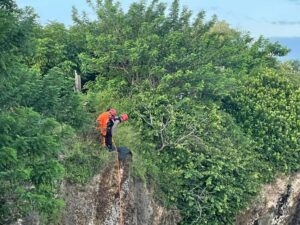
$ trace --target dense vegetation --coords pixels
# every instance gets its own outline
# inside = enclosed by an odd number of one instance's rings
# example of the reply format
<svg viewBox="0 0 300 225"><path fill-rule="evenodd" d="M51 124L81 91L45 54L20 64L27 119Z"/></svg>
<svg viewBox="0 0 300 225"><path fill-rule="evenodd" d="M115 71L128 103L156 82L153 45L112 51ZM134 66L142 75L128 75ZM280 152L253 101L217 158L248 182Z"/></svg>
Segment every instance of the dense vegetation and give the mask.
<svg viewBox="0 0 300 225"><path fill-rule="evenodd" d="M300 168L300 116L299 62L280 63L276 57L285 55L288 51L277 43L273 44L263 37L255 39L249 35L231 29L225 21L219 21L215 18L205 20L205 12L199 12L193 20L191 11L185 8L181 9L178 0L174 0L169 10L164 3L154 0L148 5L142 2L132 4L125 14L119 5L110 0L86 1L93 9L98 19L92 20L73 9L74 24L67 29L63 24L53 22L43 27L36 22L36 16L30 8L19 9L12 0L3 0L0 5L0 224L9 224L33 211L38 212L42 217L44 224L56 224L64 205L58 194L60 182L63 178L76 183L86 183L109 159L108 153L101 151L94 134L94 121L98 113L110 106L129 114L130 122L121 126L117 136L117 143L130 147L134 151L133 173L148 182L154 183L157 190L157 199L167 207L177 207L182 215L181 224L234 224L235 215L247 206L262 184L270 181L279 173L292 173ZM83 95L73 91L73 74L75 69L82 75L85 89Z"/></svg>

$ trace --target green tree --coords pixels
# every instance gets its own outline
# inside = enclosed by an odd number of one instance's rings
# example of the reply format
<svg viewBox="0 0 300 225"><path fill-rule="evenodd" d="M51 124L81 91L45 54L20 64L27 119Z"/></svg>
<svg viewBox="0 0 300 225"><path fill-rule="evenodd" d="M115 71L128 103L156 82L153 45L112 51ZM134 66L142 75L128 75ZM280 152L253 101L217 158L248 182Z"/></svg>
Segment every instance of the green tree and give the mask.
<svg viewBox="0 0 300 225"><path fill-rule="evenodd" d="M59 159L63 149L62 138L68 139L65 130L72 133L72 129L64 124L59 123L54 119L79 127L82 121L76 119L83 116L79 97L73 92L71 81L66 79L60 69L54 69L45 76L41 76L27 67L29 58L33 56L37 27L33 11L29 7L22 10L16 7L13 1L1 1L0 14L0 86L1 90L0 103L0 218L0 224L10 224L32 212L38 212L41 217L41 222L45 224L55 223L64 204L58 197L59 182L64 174L64 168ZM77 115L72 112L78 111Z"/></svg>
<svg viewBox="0 0 300 225"><path fill-rule="evenodd" d="M80 131L84 123L89 125L88 118L96 115L88 115L82 108L82 99L86 99L91 112L103 110L112 105L130 114L131 123L121 140L134 150L135 159L141 160L145 166L136 173L158 185L158 197L165 205L178 207L182 215L182 224L233 224L235 215L247 205L262 183L271 179L275 171L286 172L298 169L299 129L299 86L295 80L299 76L297 64L281 64L275 57L287 54L287 49L262 37L255 40L248 35L234 30L224 21L219 21L215 16L208 20L203 11L193 18L190 10L180 7L179 0L174 0L169 10L165 3L153 0L148 5L144 2L133 3L125 13L118 4L111 0L88 1L98 18L90 21L86 14L81 15L73 8L74 25L68 28L61 24L53 22L44 27L36 24L34 13L29 9L19 10L12 1L7 0L0 3L0 86L1 90L0 107L0 160L1 222L12 222L32 211L40 212L46 222L53 221L63 204L56 197L58 183L66 169L66 178L75 182L84 183L101 167L96 163L101 160L95 149L89 149L88 134L77 140L74 145L67 146L67 155L61 164L59 158L68 140L64 133L66 129L72 133L67 124ZM81 72L87 96L72 92L74 68ZM141 168L141 162L134 161L134 168ZM130 133L135 135L132 140L127 140Z"/></svg>
<svg viewBox="0 0 300 225"><path fill-rule="evenodd" d="M273 44L262 37L255 41L249 34L243 34L234 30L224 21L220 21L215 17L205 23L205 13L201 11L192 23L190 11L186 9L180 10L178 1L174 1L168 15L166 5L153 0L148 7L143 2L132 4L126 14L117 5L108 0L94 6L99 17L89 28L87 35L87 50L80 55L82 73L88 75L93 73L95 80L87 86L89 90L88 95L97 99L91 100L96 108L105 108L105 103L112 102L118 106L123 106L122 102L126 102L128 111L138 134L142 138L143 148L134 152L144 159L145 165L149 167L148 179L154 179L160 185L160 200L167 204L174 205L179 208L183 216L182 224L233 224L235 215L248 204L253 195L257 193L261 184L270 178L269 170L272 166L257 150L260 146L259 142L249 133L245 131L243 126L235 121L236 115L223 106L227 100L235 97L236 91L246 88L254 73L265 67L280 68L280 64L275 57L286 54L287 50L277 44ZM116 100L122 95L122 101ZM250 111L248 118L254 113ZM271 96L271 100L277 97ZM133 149L139 149L134 145Z"/></svg>
<svg viewBox="0 0 300 225"><path fill-rule="evenodd" d="M299 107L299 88L290 83L283 75L277 73L273 70L267 69L259 72L246 80L242 87L225 103L225 108L235 116L238 123L240 123L247 134L251 135L257 143L256 150L261 153L263 160L270 162L270 170L273 172L279 169L283 171L288 172L299 168L298 156L299 142L298 138L299 132Z"/></svg>
<svg viewBox="0 0 300 225"><path fill-rule="evenodd" d="M1 111L0 116L1 127L0 130L0 190L0 200L1 204L0 209L0 224L9 224L33 211L37 211L50 217L57 214L63 206L63 202L56 197L57 195L58 180L62 178L64 170L58 159L58 155L61 149L60 137L63 132L62 127L52 119L46 119L30 109L22 108L6 111Z"/></svg>

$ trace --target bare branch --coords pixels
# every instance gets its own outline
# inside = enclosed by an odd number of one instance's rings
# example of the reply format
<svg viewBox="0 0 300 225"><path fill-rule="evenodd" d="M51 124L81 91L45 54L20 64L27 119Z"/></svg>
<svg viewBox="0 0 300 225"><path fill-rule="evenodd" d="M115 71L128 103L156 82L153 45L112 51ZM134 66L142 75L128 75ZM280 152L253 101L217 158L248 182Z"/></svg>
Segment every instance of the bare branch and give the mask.
<svg viewBox="0 0 300 225"><path fill-rule="evenodd" d="M140 115L140 116L144 122L153 128L154 128L153 123L153 117L150 110L145 106L142 107L144 107L144 111L148 112L150 115L149 117L150 121L149 122L146 118L146 116Z"/></svg>
<svg viewBox="0 0 300 225"><path fill-rule="evenodd" d="M191 136L195 133L196 129L194 127L190 132L181 136L180 138L175 141L175 144L177 144Z"/></svg>
<svg viewBox="0 0 300 225"><path fill-rule="evenodd" d="M167 140L166 142L167 137L165 137L164 133L171 121L171 117L170 115L167 119L167 120L164 124L163 121L163 117L161 117L161 124L160 122L161 127L160 131L161 143L162 144L159 150L160 151L162 151L165 147L170 146L170 144ZM167 110L169 113L170 114L169 110L167 108Z"/></svg>
<svg viewBox="0 0 300 225"><path fill-rule="evenodd" d="M154 128L153 125L151 115L150 116L150 122L146 120L145 116L141 115L140 116L144 122L153 128Z"/></svg>

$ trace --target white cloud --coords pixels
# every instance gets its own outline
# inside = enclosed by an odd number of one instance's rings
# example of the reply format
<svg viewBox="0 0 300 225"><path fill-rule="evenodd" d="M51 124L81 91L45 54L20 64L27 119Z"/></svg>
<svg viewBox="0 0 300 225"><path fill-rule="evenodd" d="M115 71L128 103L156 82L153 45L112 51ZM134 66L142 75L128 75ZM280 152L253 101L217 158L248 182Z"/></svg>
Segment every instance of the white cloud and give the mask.
<svg viewBox="0 0 300 225"><path fill-rule="evenodd" d="M300 21L275 21L271 22L271 24L278 25L300 25Z"/></svg>

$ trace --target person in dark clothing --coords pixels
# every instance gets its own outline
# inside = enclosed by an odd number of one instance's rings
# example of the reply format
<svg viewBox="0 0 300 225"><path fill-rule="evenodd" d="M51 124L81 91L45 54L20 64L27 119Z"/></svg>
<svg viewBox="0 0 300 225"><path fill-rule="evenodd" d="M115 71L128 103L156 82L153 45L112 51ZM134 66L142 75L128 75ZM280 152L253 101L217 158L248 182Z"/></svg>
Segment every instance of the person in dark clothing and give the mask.
<svg viewBox="0 0 300 225"><path fill-rule="evenodd" d="M96 121L97 125L97 130L101 133L102 139L102 145L107 147L110 151L115 150L114 148L113 150L113 145L112 140L113 132L116 128L118 124L124 121L127 121L128 119L128 115L126 114L122 114L120 117L116 116L117 113L115 109L111 108L112 109L109 109L105 112L101 113L98 117Z"/></svg>

